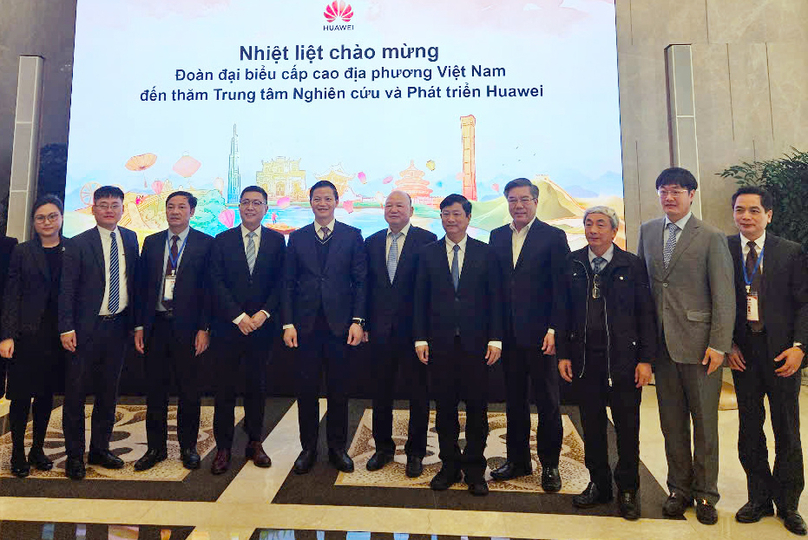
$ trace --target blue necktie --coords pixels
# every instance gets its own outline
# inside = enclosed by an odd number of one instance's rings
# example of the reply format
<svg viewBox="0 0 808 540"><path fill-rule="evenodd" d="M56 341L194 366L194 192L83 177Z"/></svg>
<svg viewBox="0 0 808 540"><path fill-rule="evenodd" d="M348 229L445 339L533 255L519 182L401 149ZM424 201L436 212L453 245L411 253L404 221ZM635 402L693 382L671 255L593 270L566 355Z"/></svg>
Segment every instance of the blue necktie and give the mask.
<svg viewBox="0 0 808 540"><path fill-rule="evenodd" d="M110 315L114 315L118 312L119 304L119 262L118 249L115 232L111 232L110 237L111 241L110 248L109 280L109 287L108 310Z"/></svg>
<svg viewBox="0 0 808 540"><path fill-rule="evenodd" d="M460 249L459 245L455 244L453 247L453 256L451 268L451 273L455 291L457 291L459 286L460 273L459 268L459 262L458 253Z"/></svg>
<svg viewBox="0 0 808 540"><path fill-rule="evenodd" d="M677 232L679 228L675 223L669 223L667 226L669 232L667 241L665 244L663 251L663 256L664 266L667 268L669 264L676 245L677 239Z"/></svg>
<svg viewBox="0 0 808 540"><path fill-rule="evenodd" d="M400 233L391 233L391 243L387 258L387 269L390 282L393 283L397 267L398 259L398 238L403 235Z"/></svg>
<svg viewBox="0 0 808 540"><path fill-rule="evenodd" d="M250 274L252 274L254 268L256 257L256 248L254 239L257 234L253 231L247 234L248 240L246 250L246 254L247 262Z"/></svg>
<svg viewBox="0 0 808 540"><path fill-rule="evenodd" d="M595 274L599 274L601 270L601 265L606 262L604 258L602 257L597 257L593 259L593 270Z"/></svg>

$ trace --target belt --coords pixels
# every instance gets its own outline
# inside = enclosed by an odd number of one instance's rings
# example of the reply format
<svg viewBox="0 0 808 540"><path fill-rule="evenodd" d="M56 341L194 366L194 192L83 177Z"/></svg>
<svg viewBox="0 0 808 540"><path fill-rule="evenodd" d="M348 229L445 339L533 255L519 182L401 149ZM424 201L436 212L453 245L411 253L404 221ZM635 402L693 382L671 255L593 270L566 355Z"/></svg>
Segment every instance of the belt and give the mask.
<svg viewBox="0 0 808 540"><path fill-rule="evenodd" d="M99 315L100 320L105 322L114 321L124 316L126 310L125 310L116 314L110 315Z"/></svg>
<svg viewBox="0 0 808 540"><path fill-rule="evenodd" d="M749 333L757 335L761 335L766 333L766 329L764 326L762 329L758 330L753 329L751 325L747 324L746 328Z"/></svg>

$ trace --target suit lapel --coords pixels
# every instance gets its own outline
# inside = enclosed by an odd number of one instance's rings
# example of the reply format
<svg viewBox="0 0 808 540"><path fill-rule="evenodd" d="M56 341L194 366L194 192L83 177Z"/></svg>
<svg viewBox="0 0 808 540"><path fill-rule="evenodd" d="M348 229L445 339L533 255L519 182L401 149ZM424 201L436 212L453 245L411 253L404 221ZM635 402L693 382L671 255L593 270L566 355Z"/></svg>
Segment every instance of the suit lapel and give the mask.
<svg viewBox="0 0 808 540"><path fill-rule="evenodd" d="M700 232L700 223L695 216L691 216L684 228L677 241L668 266L665 270L663 277L667 277L675 266L682 253L686 250L689 245Z"/></svg>
<svg viewBox="0 0 808 540"><path fill-rule="evenodd" d="M387 265L386 248L387 230L385 234L381 235L372 247L373 251L372 256L375 261L380 265L381 273L386 277L382 280L386 287L391 287L392 285L389 280L389 276L387 272ZM397 279L398 271L394 280ZM402 254L403 256L403 249Z"/></svg>
<svg viewBox="0 0 808 540"><path fill-rule="evenodd" d="M90 242L91 250L95 256L96 261L100 268L103 281L106 287L106 268L100 234L97 228L93 228L90 233Z"/></svg>
<svg viewBox="0 0 808 540"><path fill-rule="evenodd" d="M395 283L399 278L400 273L399 270L403 264L410 256L413 250L416 241L414 237L416 234L412 225L404 239L404 243L401 249L401 253L397 262L397 268L393 283ZM385 270L386 268L386 257L385 259ZM384 256L384 247L382 252Z"/></svg>
<svg viewBox="0 0 808 540"><path fill-rule="evenodd" d="M46 259L44 249L41 244L41 243L37 238L33 245L32 254L35 263L40 272L44 277L46 282L50 282L50 269Z"/></svg>
<svg viewBox="0 0 808 540"><path fill-rule="evenodd" d="M343 224L335 220L334 229L331 234L331 238L329 241L330 245L328 251L325 267L324 267L326 271L330 270L330 267L336 254L339 253L345 240L343 233Z"/></svg>
<svg viewBox="0 0 808 540"><path fill-rule="evenodd" d="M298 249L298 254L308 267L311 272L316 275L320 275L321 269L317 256L317 250L316 245L317 239L314 237L318 234L314 224L310 224L302 229L299 238L301 245Z"/></svg>
<svg viewBox="0 0 808 540"><path fill-rule="evenodd" d="M439 258L442 262L443 274L445 277L449 287L454 291L454 285L451 273L450 265L451 263L450 257L447 251L447 238L444 236L436 247L440 250L440 254Z"/></svg>
<svg viewBox="0 0 808 540"><path fill-rule="evenodd" d="M506 247L509 247L508 253L511 257L511 266L514 272L520 268L525 258L525 254L535 242L537 242L539 237L538 228L538 217L533 223L528 231L524 242L515 266L512 263L512 237L513 231L511 231L511 243Z"/></svg>
<svg viewBox="0 0 808 540"><path fill-rule="evenodd" d="M476 253L476 245L473 243L471 238L467 236L462 268L460 270L460 277L458 287L458 292L462 289L464 283L470 281L469 275L475 271Z"/></svg>
<svg viewBox="0 0 808 540"><path fill-rule="evenodd" d="M771 290L774 286L773 280L778 276L779 262L779 252L777 248L777 239L770 234L767 234L763 250L764 254L762 263L764 267L761 277L762 295L765 295L766 291Z"/></svg>

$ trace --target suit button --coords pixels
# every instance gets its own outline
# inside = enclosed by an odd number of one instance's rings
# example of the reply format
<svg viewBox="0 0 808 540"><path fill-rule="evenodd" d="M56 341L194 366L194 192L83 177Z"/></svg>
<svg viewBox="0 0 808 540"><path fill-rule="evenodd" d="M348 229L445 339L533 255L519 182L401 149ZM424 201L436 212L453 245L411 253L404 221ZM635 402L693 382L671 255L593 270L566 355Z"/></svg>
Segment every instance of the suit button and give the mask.
<svg viewBox="0 0 808 540"><path fill-rule="evenodd" d="M668 282L663 282L663 287L666 288L668 287Z"/></svg>

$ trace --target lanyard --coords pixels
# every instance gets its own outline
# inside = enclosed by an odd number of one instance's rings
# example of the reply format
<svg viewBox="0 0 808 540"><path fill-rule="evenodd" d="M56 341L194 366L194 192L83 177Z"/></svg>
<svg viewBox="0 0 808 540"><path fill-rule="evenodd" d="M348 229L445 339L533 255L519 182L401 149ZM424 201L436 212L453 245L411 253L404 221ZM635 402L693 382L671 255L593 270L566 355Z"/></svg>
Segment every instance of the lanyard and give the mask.
<svg viewBox="0 0 808 540"><path fill-rule="evenodd" d="M764 247L759 254L753 271L751 276L749 276L745 262L743 260L741 265L743 270L743 275L746 286L747 292L749 292L752 283L757 273L763 259L765 248Z"/></svg>
<svg viewBox="0 0 808 540"><path fill-rule="evenodd" d="M168 251L168 257L171 264L172 270L176 271L179 261L190 234L187 234L185 238L182 243L181 247L179 248L176 260L172 257L171 251L169 245L170 239L167 235L166 243L166 247Z"/></svg>

